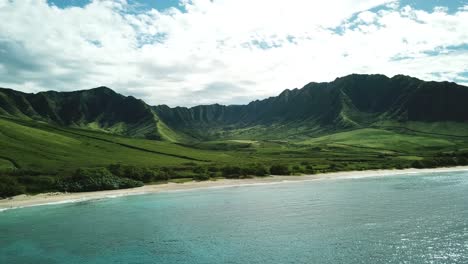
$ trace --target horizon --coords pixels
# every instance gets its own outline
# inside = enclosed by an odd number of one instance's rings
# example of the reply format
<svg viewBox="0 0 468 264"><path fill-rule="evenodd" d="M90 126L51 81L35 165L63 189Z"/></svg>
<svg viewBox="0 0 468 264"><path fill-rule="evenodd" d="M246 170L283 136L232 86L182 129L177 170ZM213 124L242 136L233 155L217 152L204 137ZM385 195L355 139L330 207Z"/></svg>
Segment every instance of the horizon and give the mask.
<svg viewBox="0 0 468 264"><path fill-rule="evenodd" d="M310 82L328 82L339 76L345 76L353 73L395 75L401 73L424 80L449 81L468 86L468 41L466 21L468 17L468 0L450 1L428 0L334 0L330 2L314 2L299 0L285 3L262 0L253 1L209 0L42 0L12 1L0 0L0 17L4 22L0 27L0 86L27 92L84 90L90 87L107 86L122 94L140 98L152 105L187 106L212 104L235 105L244 104L260 98L267 98ZM46 26L40 21L48 21Z"/></svg>

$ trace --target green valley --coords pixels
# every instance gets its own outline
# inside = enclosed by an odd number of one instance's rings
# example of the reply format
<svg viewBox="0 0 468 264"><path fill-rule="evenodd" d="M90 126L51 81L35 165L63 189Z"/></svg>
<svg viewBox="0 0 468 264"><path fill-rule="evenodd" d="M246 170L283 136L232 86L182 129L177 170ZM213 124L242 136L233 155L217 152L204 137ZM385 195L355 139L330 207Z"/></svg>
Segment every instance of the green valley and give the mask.
<svg viewBox="0 0 468 264"><path fill-rule="evenodd" d="M244 105L225 106L217 105L186 107L150 106L137 98L123 96L105 87L75 92L47 92L28 94L8 89L0 89L0 196L49 191L83 191L132 187L144 184L172 181L202 180L221 178L238 178L276 174L310 174L334 171L468 165L468 88L451 83L427 82L401 75L390 78L380 75L352 75L338 79L331 83L311 83L301 89L287 90L278 96Z"/></svg>

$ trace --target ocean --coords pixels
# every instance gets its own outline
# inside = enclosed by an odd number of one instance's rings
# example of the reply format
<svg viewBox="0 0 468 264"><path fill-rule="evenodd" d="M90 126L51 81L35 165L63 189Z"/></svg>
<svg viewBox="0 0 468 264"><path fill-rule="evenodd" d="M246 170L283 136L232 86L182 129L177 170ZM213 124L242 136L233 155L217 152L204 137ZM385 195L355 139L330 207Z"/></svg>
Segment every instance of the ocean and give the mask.
<svg viewBox="0 0 468 264"><path fill-rule="evenodd" d="M323 180L180 191L17 209L0 212L0 264L13 263L107 263L198 263L203 264L218 263L317 263L321 264L390 263L432 264L443 263L468 263L468 172L444 172L367 178Z"/></svg>

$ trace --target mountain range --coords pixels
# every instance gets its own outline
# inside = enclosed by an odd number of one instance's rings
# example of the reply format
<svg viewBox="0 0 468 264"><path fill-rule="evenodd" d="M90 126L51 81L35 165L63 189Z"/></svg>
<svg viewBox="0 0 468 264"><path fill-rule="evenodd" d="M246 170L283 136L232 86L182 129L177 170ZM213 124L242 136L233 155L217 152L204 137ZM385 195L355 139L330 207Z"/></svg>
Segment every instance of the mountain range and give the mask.
<svg viewBox="0 0 468 264"><path fill-rule="evenodd" d="M328 82L318 83L312 82L299 89L285 90L277 96L254 101L246 105L203 105L192 107L169 107L165 105L151 106L142 101L131 96L123 96L106 87L70 92L47 91L34 94L21 92L10 89L0 88L0 116L24 120L34 120L60 126L98 130L125 136L179 142L234 138L243 138L282 139L300 136L304 137L367 127L387 122L403 124L407 122L421 122L425 123L452 122L463 123L468 121L468 87L451 82L443 82L423 81L409 76L397 75L391 78L381 75L365 75L353 74Z"/></svg>

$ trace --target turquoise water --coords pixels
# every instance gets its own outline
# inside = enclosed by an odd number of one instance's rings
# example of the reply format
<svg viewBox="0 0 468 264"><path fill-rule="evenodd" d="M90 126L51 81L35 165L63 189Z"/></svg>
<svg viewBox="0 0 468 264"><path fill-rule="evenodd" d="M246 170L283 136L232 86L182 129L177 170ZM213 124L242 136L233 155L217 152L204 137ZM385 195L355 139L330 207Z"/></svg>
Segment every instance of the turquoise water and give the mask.
<svg viewBox="0 0 468 264"><path fill-rule="evenodd" d="M207 263L344 263L348 264L361 263L468 263L468 172L447 173L339 180L324 180L309 182L263 185L164 193L67 204L10 210L0 213L0 263Z"/></svg>

